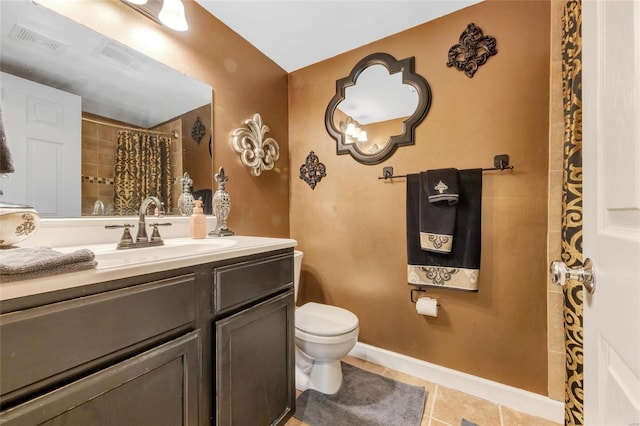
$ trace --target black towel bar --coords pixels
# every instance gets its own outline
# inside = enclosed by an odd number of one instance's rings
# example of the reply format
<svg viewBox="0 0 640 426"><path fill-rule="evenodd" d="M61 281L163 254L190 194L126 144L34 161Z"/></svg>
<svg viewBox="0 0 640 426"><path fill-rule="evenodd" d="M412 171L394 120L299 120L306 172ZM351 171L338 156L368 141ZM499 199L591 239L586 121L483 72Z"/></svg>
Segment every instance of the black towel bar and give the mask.
<svg viewBox="0 0 640 426"><path fill-rule="evenodd" d="M483 168L482 171L501 171L514 169L515 166L509 165L509 155L505 154L501 155L496 155L494 158L494 167L490 168ZM379 176L378 179L384 179L384 180L396 178L404 178L408 175L393 175L393 166L388 166L383 168L383 176Z"/></svg>

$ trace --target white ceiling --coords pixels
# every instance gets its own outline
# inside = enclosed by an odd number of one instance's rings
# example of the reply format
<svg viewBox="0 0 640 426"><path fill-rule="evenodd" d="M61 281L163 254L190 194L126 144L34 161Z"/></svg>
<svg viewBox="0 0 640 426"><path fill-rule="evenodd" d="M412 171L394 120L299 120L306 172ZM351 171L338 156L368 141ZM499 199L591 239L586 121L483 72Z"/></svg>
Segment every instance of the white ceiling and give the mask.
<svg viewBox="0 0 640 426"><path fill-rule="evenodd" d="M150 128L192 110L211 103L212 95L211 87L89 29L30 0L0 0L0 69L5 72L81 96L83 111L146 128Z"/></svg>
<svg viewBox="0 0 640 426"><path fill-rule="evenodd" d="M429 21L477 3L482 0L416 0L408 1L380 0L376 1L360 0L342 1L336 0L194 0L248 41L287 72L291 72Z"/></svg>
<svg viewBox="0 0 640 426"><path fill-rule="evenodd" d="M80 95L83 99L83 110L139 126L149 127L210 102L211 88L117 43L109 40L29 0L0 0L0 62L2 70ZM286 71L291 72L476 3L482 0L422 0L404 1L382 0L377 1L301 0L194 0L247 40ZM32 45L14 37L18 27L26 28ZM162 89L149 89L141 83L156 80ZM365 119L355 108L349 113L357 119ZM387 101L380 108L390 109L389 97L380 96ZM132 60L126 67L114 58ZM55 53L42 47L57 46ZM162 83L168 78L172 84Z"/></svg>
<svg viewBox="0 0 640 426"><path fill-rule="evenodd" d="M482 0L414 0L410 1L378 0L278 0L194 0L253 45L287 72L292 72L440 17L477 3ZM365 124L411 116L417 103L417 95L402 87L400 75L392 76L384 70L380 73L369 73L365 82L365 72L360 75L356 84L348 89L352 92L337 106L340 110L360 123Z"/></svg>

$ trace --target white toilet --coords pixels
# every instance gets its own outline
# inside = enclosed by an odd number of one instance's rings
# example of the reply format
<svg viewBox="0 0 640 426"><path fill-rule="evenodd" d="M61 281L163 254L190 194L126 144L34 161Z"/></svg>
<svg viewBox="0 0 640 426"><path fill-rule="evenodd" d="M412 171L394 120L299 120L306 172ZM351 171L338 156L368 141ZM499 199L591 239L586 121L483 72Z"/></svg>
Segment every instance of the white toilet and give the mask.
<svg viewBox="0 0 640 426"><path fill-rule="evenodd" d="M301 391L308 389L314 389L325 394L335 394L340 388L342 381L342 374L340 360L351 351L356 344L359 330L358 318L351 312L345 309L334 306L310 302L295 310L296 380L296 388ZM303 253L299 251L294 251L294 278L295 298L297 298Z"/></svg>

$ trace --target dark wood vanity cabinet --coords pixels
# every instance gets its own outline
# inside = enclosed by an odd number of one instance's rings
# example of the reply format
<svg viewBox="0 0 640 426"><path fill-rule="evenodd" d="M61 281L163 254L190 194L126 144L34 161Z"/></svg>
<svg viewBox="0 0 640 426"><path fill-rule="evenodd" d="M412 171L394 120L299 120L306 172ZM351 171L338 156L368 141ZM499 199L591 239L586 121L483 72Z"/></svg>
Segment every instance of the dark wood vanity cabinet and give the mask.
<svg viewBox="0 0 640 426"><path fill-rule="evenodd" d="M214 307L216 315L215 328L216 413L218 425L273 425L284 424L291 416L295 408L294 331L294 313L293 268L291 255L282 255L218 268L214 272Z"/></svg>
<svg viewBox="0 0 640 426"><path fill-rule="evenodd" d="M188 273L89 295L4 313L0 317L0 384L2 409L0 423L20 425L50 424L54 425L129 424L179 425L198 423L198 383L201 377L200 353L201 333L196 327L196 282L194 274Z"/></svg>
<svg viewBox="0 0 640 426"><path fill-rule="evenodd" d="M4 304L0 318L0 424L5 425L179 425L282 424L291 416L294 398L292 250L274 252L92 285L49 297L38 295L32 304L29 300ZM215 308L216 294L230 289L220 283L242 288L245 282L252 296L222 310ZM245 417L233 416L238 408L252 413L252 419L261 419L256 423L240 423ZM269 292L255 292L264 283L281 282L280 286L267 285ZM233 272L225 277L223 271L248 271L252 278Z"/></svg>
<svg viewBox="0 0 640 426"><path fill-rule="evenodd" d="M24 403L0 415L0 423L8 425L66 425L70 426L89 425L121 426L126 425L183 425L198 424L199 332L194 331L66 385Z"/></svg>

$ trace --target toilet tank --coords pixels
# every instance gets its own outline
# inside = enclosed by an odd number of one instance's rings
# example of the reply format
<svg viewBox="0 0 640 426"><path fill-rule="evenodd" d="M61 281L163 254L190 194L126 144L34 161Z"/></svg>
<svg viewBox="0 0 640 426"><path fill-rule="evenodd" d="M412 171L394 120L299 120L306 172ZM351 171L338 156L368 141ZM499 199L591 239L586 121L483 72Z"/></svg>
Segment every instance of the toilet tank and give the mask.
<svg viewBox="0 0 640 426"><path fill-rule="evenodd" d="M298 292L301 270L302 260L303 256L303 252L294 249L294 296L296 301L297 299Z"/></svg>

